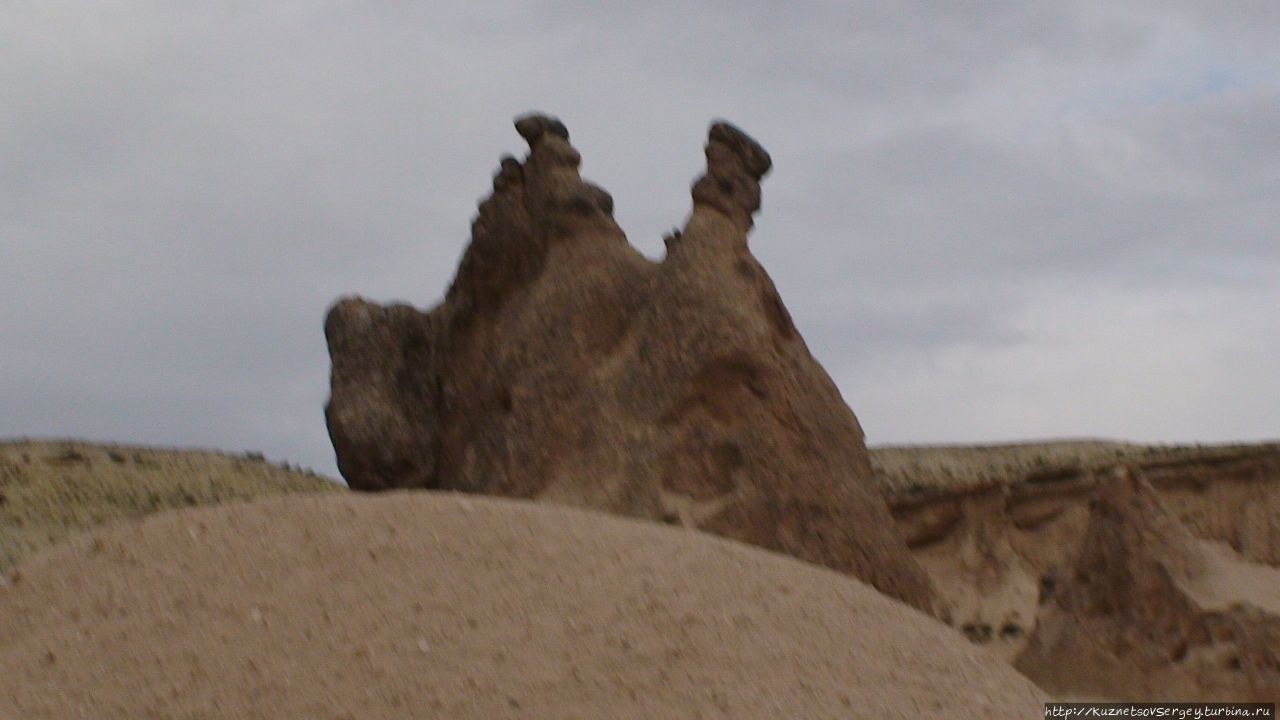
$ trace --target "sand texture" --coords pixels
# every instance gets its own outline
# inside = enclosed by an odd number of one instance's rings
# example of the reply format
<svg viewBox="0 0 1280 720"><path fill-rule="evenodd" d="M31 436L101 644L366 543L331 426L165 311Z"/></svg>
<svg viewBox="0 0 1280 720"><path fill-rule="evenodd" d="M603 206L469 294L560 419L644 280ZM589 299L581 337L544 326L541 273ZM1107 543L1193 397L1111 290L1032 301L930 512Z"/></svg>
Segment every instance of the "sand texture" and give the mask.
<svg viewBox="0 0 1280 720"><path fill-rule="evenodd" d="M659 718L1038 717L1043 694L1009 667L930 618L838 573L708 535L557 507L417 491L373 495L304 495L172 512L91 532L23 562L12 585L0 591L0 716L29 718Z"/></svg>

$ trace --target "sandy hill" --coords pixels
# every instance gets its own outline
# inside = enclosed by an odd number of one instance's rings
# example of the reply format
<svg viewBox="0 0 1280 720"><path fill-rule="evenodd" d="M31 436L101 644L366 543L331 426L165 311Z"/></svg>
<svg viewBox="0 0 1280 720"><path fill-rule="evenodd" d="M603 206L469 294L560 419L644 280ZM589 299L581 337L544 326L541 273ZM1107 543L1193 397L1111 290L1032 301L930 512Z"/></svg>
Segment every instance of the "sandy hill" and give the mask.
<svg viewBox="0 0 1280 720"><path fill-rule="evenodd" d="M1153 447L1092 441L1005 446L897 448L871 451L878 470L897 462L898 482L881 484L899 530L938 592L945 621L1056 693L1072 697L1166 698L1178 687L1190 698L1265 697L1274 686L1277 574L1280 558L1280 449L1275 444L1195 447ZM556 612L579 616L581 607L550 598L534 571L516 570L491 543L488 514L473 528L459 524L487 501L401 495L425 506L381 517L358 502L339 511L305 497L279 499L270 511L239 503L216 515L229 529L210 531L205 515L163 513L152 522L207 540L187 558L175 557L173 539L149 541L130 520L164 510L272 494L342 489L329 481L248 456L58 441L0 443L0 546L8 562L85 530L92 531L23 565L0 608L16 625L0 637L0 655L21 678L46 683L72 682L55 670L57 658L76 657L82 698L116 684L113 666L142 667L144 656L171 663L166 644L193 606L214 614L196 623L229 623L235 618L285 625L272 650L220 626L196 630L222 638L212 655L185 634L189 657L208 655L216 669L187 667L190 673L210 672L204 698L221 712L219 683L271 685L253 667L282 668L288 683L330 661L311 658L291 666L297 653L331 652L355 666L368 694L389 686L387 703L468 703L437 688L429 700L411 700L386 679L413 647L392 647L380 663L365 660L387 627L422 626L422 608L464 602L456 593L440 602L415 591L403 603L378 590L374 600L389 604L324 644L316 645L342 607L364 603L363 588L400 587L411 580L373 580L391 557L423 542L471 543L472 561L533 592L501 601L507 613L551 623ZM634 563L636 559L601 546L609 561L582 556L596 544L583 514L549 506L525 532L574 546L567 557L610 579L626 574L621 564L605 571L597 563ZM674 563L694 575L665 578L672 596L693 594L709 603L703 609L686 605L688 622L707 623L726 601L706 594L704 568ZM111 558L103 569L131 587L107 597L84 595L101 617L79 604L84 557ZM583 663L622 669L619 659L600 659L614 639L592 619L572 652L596 653ZM790 580L771 586L742 585L760 613L788 605ZM753 638L752 650L777 659L795 648L785 624ZM715 672L696 663L723 663L710 638L698 636L706 645L685 668L696 678ZM480 674L503 672L507 649L466 661ZM1131 469L1143 478L1136 495L1115 483L1116 468ZM261 585L278 573L271 563L287 563L300 584ZM50 588L69 595L37 614L35 595ZM260 540L256 556L218 533ZM53 645L97 637L87 654ZM150 696L165 715L180 714L173 700ZM221 593L225 585L232 595L267 598L244 605ZM812 675L789 669L795 682L812 687ZM564 580L575 572L554 564L544 569ZM707 690L708 702L721 703L734 693ZM129 698L114 699L120 717L129 716ZM1062 673L1061 667L1113 668L1107 671ZM27 622L45 623L52 635L33 634ZM354 584L330 594L323 579ZM571 524L572 543L549 525ZM280 701L280 716L292 716L299 707ZM457 584L481 582L454 569ZM278 515L291 530L266 527ZM667 548L666 561L692 551ZM28 652L44 641L52 655ZM470 626L465 612L447 621ZM45 718L67 709L47 705ZM496 593L493 577L480 584ZM412 572L392 563L387 572ZM614 609L613 619L635 608Z"/></svg>
<svg viewBox="0 0 1280 720"><path fill-rule="evenodd" d="M0 716L29 718L246 717L369 718L667 718L1030 717L1041 713L1042 693L1008 666L927 617L846 576L761 550L689 531L552 506L418 491L375 495L313 494L165 513L90 533L25 561L19 582L0 592Z"/></svg>
<svg viewBox="0 0 1280 720"><path fill-rule="evenodd" d="M165 509L211 504L277 493L341 489L337 484L313 474L268 463L259 454L237 455L206 451L134 447L65 440L15 440L0 442L0 576L22 557L87 528L111 522L138 517Z"/></svg>

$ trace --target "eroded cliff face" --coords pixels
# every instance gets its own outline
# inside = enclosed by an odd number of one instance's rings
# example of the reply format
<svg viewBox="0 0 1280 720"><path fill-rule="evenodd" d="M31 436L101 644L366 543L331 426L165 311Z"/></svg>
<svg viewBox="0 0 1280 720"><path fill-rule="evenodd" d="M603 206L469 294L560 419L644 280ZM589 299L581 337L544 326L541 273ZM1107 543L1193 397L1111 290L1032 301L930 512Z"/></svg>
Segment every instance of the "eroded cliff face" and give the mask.
<svg viewBox="0 0 1280 720"><path fill-rule="evenodd" d="M1059 696L1140 700L1273 699L1280 691L1280 471L1280 444L1215 448L1133 449L1112 460L1061 463L1018 474L989 474L983 481L936 483L927 478L882 483L899 528L937 589L941 616L976 643L1005 658L1048 691Z"/></svg>
<svg viewBox="0 0 1280 720"><path fill-rule="evenodd" d="M770 157L755 141L728 123L712 124L706 146L706 172L692 187L693 210L684 227L667 238L667 257L652 263L631 247L612 216L612 198L579 176L580 157L559 120L529 115L515 124L531 148L524 161L503 157L490 197L482 202L469 245L444 301L429 312L347 298L332 307L324 325L332 359L331 398L325 413L341 472L354 489L417 487L534 498L681 524L721 534L855 575L921 609L933 607L929 582L909 552L875 486L861 428L829 377L809 353L768 275L748 250L747 237L760 204L760 181L770 168Z"/></svg>

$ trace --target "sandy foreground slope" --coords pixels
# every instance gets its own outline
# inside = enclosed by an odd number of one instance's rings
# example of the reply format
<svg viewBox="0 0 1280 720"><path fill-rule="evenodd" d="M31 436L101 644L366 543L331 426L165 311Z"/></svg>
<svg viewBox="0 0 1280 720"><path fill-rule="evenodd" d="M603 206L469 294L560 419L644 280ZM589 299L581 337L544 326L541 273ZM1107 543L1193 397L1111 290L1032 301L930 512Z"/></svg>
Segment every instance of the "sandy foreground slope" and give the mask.
<svg viewBox="0 0 1280 720"><path fill-rule="evenodd" d="M0 717L51 718L407 717L520 718L1036 717L1044 697L1028 680L942 625L844 576L787 558L697 533L550 506L419 492L302 495L173 512L88 533L22 562L12 585L0 590Z"/></svg>

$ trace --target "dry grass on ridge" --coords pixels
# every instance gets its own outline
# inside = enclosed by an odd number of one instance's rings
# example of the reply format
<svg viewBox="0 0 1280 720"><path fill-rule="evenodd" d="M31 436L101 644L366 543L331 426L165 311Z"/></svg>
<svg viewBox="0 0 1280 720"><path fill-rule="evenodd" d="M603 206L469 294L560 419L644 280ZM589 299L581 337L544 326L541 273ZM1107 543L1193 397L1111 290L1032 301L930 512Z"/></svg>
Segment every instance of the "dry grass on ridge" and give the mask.
<svg viewBox="0 0 1280 720"><path fill-rule="evenodd" d="M312 473L268 463L259 453L236 455L207 451L132 447L76 441L38 440L0 441L0 573L9 571L19 559L85 529L116 521L141 517L161 510L219 503L281 493L336 490L343 486Z"/></svg>

